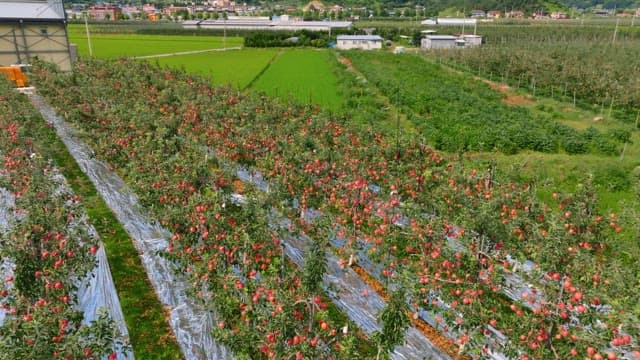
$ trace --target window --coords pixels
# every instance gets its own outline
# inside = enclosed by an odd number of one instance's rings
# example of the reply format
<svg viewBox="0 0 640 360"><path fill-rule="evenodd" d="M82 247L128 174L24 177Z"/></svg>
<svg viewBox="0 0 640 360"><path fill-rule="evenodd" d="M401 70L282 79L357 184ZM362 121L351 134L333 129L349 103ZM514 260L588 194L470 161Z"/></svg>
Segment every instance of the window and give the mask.
<svg viewBox="0 0 640 360"><path fill-rule="evenodd" d="M46 27L44 27L40 29L40 34L46 36L48 35L48 31Z"/></svg>

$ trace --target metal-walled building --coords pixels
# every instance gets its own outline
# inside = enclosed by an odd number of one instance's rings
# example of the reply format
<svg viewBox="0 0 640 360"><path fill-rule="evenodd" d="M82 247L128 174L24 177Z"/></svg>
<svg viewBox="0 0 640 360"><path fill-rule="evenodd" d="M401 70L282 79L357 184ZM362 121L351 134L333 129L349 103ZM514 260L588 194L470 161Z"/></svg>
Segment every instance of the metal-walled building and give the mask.
<svg viewBox="0 0 640 360"><path fill-rule="evenodd" d="M457 37L452 35L428 35L421 40L421 47L427 49L448 49L456 47L456 43Z"/></svg>
<svg viewBox="0 0 640 360"><path fill-rule="evenodd" d="M66 25L66 15L63 7L62 0L36 1L10 1L0 0L0 65L23 64L28 64L35 58L54 63L63 71L71 70L72 60Z"/></svg>
<svg viewBox="0 0 640 360"><path fill-rule="evenodd" d="M375 35L337 35L337 41L336 48L348 50L349 49L359 49L366 50L381 49L383 40L381 36Z"/></svg>
<svg viewBox="0 0 640 360"><path fill-rule="evenodd" d="M464 34L458 35L428 35L421 40L421 47L425 49L444 49L461 48L482 46L482 36L478 35Z"/></svg>

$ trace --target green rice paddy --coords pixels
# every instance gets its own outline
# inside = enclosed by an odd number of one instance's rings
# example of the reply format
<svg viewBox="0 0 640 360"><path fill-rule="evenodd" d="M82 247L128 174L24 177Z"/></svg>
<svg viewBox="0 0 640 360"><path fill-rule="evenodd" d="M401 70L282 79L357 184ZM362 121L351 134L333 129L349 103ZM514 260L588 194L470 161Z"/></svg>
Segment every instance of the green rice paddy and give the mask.
<svg viewBox="0 0 640 360"><path fill-rule="evenodd" d="M89 25L91 44L94 56L100 58L114 58L121 57L142 56L214 49L221 49L225 47L235 47L242 46L243 39L239 37L213 37L205 36L145 35L125 33L92 33ZM89 45L84 25L69 26L69 42L77 45L79 56L89 56Z"/></svg>
<svg viewBox="0 0 640 360"><path fill-rule="evenodd" d="M136 57L172 54L177 55L153 57L145 60L171 68L179 68L189 72L210 78L214 85L228 85L242 89L249 87L283 99L316 104L330 111L340 111L343 101L338 94L338 80L335 72L336 58L328 50L302 49L250 49L219 51L228 48L242 47L244 39L237 37L155 35L138 34L127 31L117 32L117 27L110 28L89 24L92 56L100 58ZM68 28L70 42L76 44L79 56L89 56L89 45L85 26L81 24L71 24ZM175 53L195 52L191 54L177 54Z"/></svg>
<svg viewBox="0 0 640 360"><path fill-rule="evenodd" d="M319 50L303 49L301 50L283 50L269 67L256 81L251 87L257 90L263 91L269 95L285 99L292 99L302 103L308 103L319 104L322 108L332 111L339 111L342 107L343 100L338 93L338 80L334 70L336 66L335 56L327 50Z"/></svg>
<svg viewBox="0 0 640 360"><path fill-rule="evenodd" d="M271 49L244 49L240 50L235 50L214 52L149 59L149 61L157 62L159 65L174 68L181 68L189 72L198 74L211 79L212 83L220 85L230 85L241 89L246 87L267 65L274 57L277 54L277 50Z"/></svg>

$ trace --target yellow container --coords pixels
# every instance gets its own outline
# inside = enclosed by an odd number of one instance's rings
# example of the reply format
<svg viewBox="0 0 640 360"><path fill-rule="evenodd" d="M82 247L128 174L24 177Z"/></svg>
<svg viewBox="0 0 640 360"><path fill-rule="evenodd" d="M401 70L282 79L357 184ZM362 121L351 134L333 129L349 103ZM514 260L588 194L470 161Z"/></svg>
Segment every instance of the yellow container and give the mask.
<svg viewBox="0 0 640 360"><path fill-rule="evenodd" d="M14 82L17 87L26 87L28 84L28 80L25 73L22 70L22 66L6 66L4 67L0 67L0 73L5 73L9 80Z"/></svg>

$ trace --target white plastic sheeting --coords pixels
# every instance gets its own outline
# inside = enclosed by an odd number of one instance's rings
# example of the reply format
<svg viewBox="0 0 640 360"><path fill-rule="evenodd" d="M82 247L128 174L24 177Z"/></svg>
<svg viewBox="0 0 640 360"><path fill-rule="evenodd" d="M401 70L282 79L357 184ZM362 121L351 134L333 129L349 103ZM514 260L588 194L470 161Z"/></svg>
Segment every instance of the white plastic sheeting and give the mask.
<svg viewBox="0 0 640 360"><path fill-rule="evenodd" d="M102 309L106 309L110 317L116 324L121 335L128 344L129 340L128 332L117 293L114 285L105 250L102 244L96 254L97 262L97 266L93 270L78 286L78 309L84 313L83 323L88 324L97 319L99 313ZM134 355L132 351L125 352L122 348L115 349L118 360L134 360Z"/></svg>
<svg viewBox="0 0 640 360"><path fill-rule="evenodd" d="M377 320L377 314L381 312L386 304L376 291L363 281L361 277L350 268L342 268L339 264L339 259L329 251L327 251L327 271L323 278L323 288L325 292L340 309L357 325L368 335L381 330L381 325ZM397 360L414 359L451 360L449 356L437 347L419 331L415 327L410 327L405 334L405 344L396 347L391 355L392 359ZM299 267L304 267L304 252L311 239L306 236L291 236L281 239L285 254ZM235 172L237 177L244 182L251 184L263 191L269 191L269 185L259 171L252 171L240 166ZM291 221L273 209L270 219L270 225L285 230L290 228ZM308 209L300 214L309 222L323 215L320 211L313 209ZM298 208L297 199L294 199L293 207Z"/></svg>
<svg viewBox="0 0 640 360"><path fill-rule="evenodd" d="M170 309L170 324L186 359L191 360L233 359L231 352L225 347L217 343L211 335L216 314L203 309L193 302L187 295L188 282L174 272L174 266L158 253L167 248L170 234L158 225L152 223L138 203L136 198L124 183L115 173L108 170L106 166L91 156L92 150L75 136L73 131L39 95L29 94L30 100L48 122L53 125L57 133L82 170L89 178L102 197L132 238L141 258L150 280L161 302Z"/></svg>
<svg viewBox="0 0 640 360"><path fill-rule="evenodd" d="M351 320L369 335L381 330L381 325L377 320L377 315L382 311L386 304L384 300L349 267L344 268L339 265L339 259L329 251L326 252L327 270L323 278L323 288L325 292L340 309L348 315ZM403 345L397 346L391 356L393 360L415 359L450 360L449 356L437 347L419 331L415 327L410 327L405 334L405 341ZM282 239L285 254L299 267L304 267L304 252L311 239L306 236L290 236ZM268 191L269 186L259 171L250 171L242 167L236 170L236 175L243 181L251 184L263 191ZM285 230L290 228L291 221L273 209L270 220L270 225ZM316 218L323 215L320 211L313 209L308 209L300 214L309 222ZM293 207L297 207L296 200Z"/></svg>
<svg viewBox="0 0 640 360"><path fill-rule="evenodd" d="M120 304L111 275L107 258L102 244L96 254L97 261L96 266L83 280L78 283L77 300L77 309L83 313L83 324L89 324L97 318L100 311L106 311L116 324L125 343L128 343L128 333ZM0 234L7 232L14 220L13 211L15 203L13 194L5 189L0 187ZM0 263L0 278L11 276L13 272L14 264L5 258ZM59 184L58 191L70 192L65 180L61 175L56 175L51 179ZM118 360L134 360L132 351L126 352L121 348L115 349ZM97 237L94 228L88 224L87 219L84 215L80 221L71 226L84 226L91 235ZM6 314L4 310L0 307L0 326L3 322ZM10 286L8 282L3 287Z"/></svg>
<svg viewBox="0 0 640 360"><path fill-rule="evenodd" d="M4 234L9 227L12 217L12 210L14 206L14 198L13 194L6 189L0 187L0 234Z"/></svg>
<svg viewBox="0 0 640 360"><path fill-rule="evenodd" d="M381 329L381 324L377 321L376 316L386 305L385 301L350 268L343 269L339 264L339 259L331 253L327 251L327 271L323 278L324 290L337 306L347 314L363 331L369 335ZM400 360L416 359L451 360L449 356L438 348L420 332L413 327L409 327L405 335L405 340L404 344L396 347L391 355L391 359ZM300 267L304 266L303 252L306 245L310 240L303 237L296 237L292 236L283 240L285 253Z"/></svg>
<svg viewBox="0 0 640 360"><path fill-rule="evenodd" d="M0 187L0 236L6 233L9 229L13 218L14 198L13 194L6 189ZM13 275L14 264L6 259L0 259L0 279L4 279ZM12 283L3 281L0 285L0 290L5 289L9 289L12 285ZM6 313L4 309L0 307L0 325L3 323Z"/></svg>

